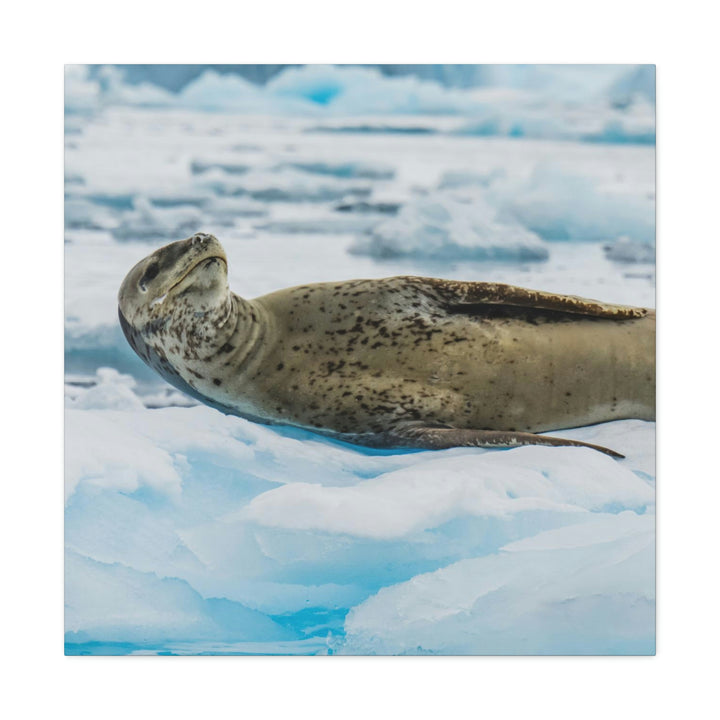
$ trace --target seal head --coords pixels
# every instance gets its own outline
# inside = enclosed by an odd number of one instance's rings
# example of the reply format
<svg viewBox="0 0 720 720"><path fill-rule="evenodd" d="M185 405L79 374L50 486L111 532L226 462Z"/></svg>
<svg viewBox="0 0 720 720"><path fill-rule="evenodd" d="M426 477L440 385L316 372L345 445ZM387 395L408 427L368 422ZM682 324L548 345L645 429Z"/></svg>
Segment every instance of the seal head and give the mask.
<svg viewBox="0 0 720 720"><path fill-rule="evenodd" d="M186 240L173 243L159 249L133 267L122 283L118 298L120 312L131 325L137 328L167 315L168 310L181 296L192 297L197 305L211 307L225 300L229 290L227 280L227 259L223 248L213 235L199 233Z"/></svg>
<svg viewBox="0 0 720 720"><path fill-rule="evenodd" d="M186 240L172 243L157 250L132 268L122 283L118 297L118 310L121 327L130 345L143 360L166 380L182 391L199 400L225 412L233 412L230 408L204 394L183 376L193 372L187 363L197 356L197 348L221 336L232 314L232 303L228 285L226 254L214 235L198 233Z"/></svg>

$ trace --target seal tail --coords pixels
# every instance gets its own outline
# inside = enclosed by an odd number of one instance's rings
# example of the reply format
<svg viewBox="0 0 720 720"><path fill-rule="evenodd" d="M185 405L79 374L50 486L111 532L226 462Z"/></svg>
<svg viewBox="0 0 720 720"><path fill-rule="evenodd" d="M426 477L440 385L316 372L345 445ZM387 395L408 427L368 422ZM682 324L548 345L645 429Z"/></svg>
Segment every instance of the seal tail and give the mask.
<svg viewBox="0 0 720 720"><path fill-rule="evenodd" d="M410 447L426 449L444 449L463 446L489 448L511 448L528 445L535 445L555 447L586 447L603 453L620 460L626 456L606 447L578 441L535 434L526 432L480 430L430 427L413 427L396 431L393 435L397 443L393 447Z"/></svg>

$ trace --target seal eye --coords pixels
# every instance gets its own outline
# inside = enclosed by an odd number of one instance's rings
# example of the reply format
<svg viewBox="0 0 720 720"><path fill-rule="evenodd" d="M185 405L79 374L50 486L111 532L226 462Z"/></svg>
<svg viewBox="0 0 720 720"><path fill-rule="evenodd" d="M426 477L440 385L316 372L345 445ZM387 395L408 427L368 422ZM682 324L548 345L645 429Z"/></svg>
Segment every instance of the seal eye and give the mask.
<svg viewBox="0 0 720 720"><path fill-rule="evenodd" d="M158 275L159 271L159 264L156 262L150 265L147 269L145 273L139 282L140 289L144 292L147 290L146 284L151 281Z"/></svg>

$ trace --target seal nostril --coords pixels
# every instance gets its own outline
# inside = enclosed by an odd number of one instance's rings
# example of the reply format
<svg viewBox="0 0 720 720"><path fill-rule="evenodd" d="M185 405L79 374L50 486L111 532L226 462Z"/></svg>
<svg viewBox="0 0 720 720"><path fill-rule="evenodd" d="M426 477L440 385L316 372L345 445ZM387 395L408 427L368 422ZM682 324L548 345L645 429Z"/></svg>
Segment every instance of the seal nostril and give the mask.
<svg viewBox="0 0 720 720"><path fill-rule="evenodd" d="M193 236L192 240L192 244L194 245L198 243L202 243L207 241L209 237L210 236L204 233L197 233Z"/></svg>

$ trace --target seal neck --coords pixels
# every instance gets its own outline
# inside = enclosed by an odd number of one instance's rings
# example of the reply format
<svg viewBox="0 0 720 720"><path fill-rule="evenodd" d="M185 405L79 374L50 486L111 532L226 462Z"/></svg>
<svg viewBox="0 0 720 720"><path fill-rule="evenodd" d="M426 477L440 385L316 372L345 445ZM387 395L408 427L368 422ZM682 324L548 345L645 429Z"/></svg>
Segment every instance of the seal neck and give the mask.
<svg viewBox="0 0 720 720"><path fill-rule="evenodd" d="M186 354L186 361L195 361L200 364L208 363L230 365L237 371L242 373L254 366L256 360L259 361L260 351L271 320L266 310L260 305L242 298L229 291L227 297L221 305L203 314L194 325L192 334L196 341L190 341L190 333L185 344Z"/></svg>
<svg viewBox="0 0 720 720"><path fill-rule="evenodd" d="M233 366L239 370L244 371L252 368L259 357L271 319L265 309L259 304L241 298L233 293L230 293L233 312L236 319L234 328L229 341L234 348L233 353Z"/></svg>

